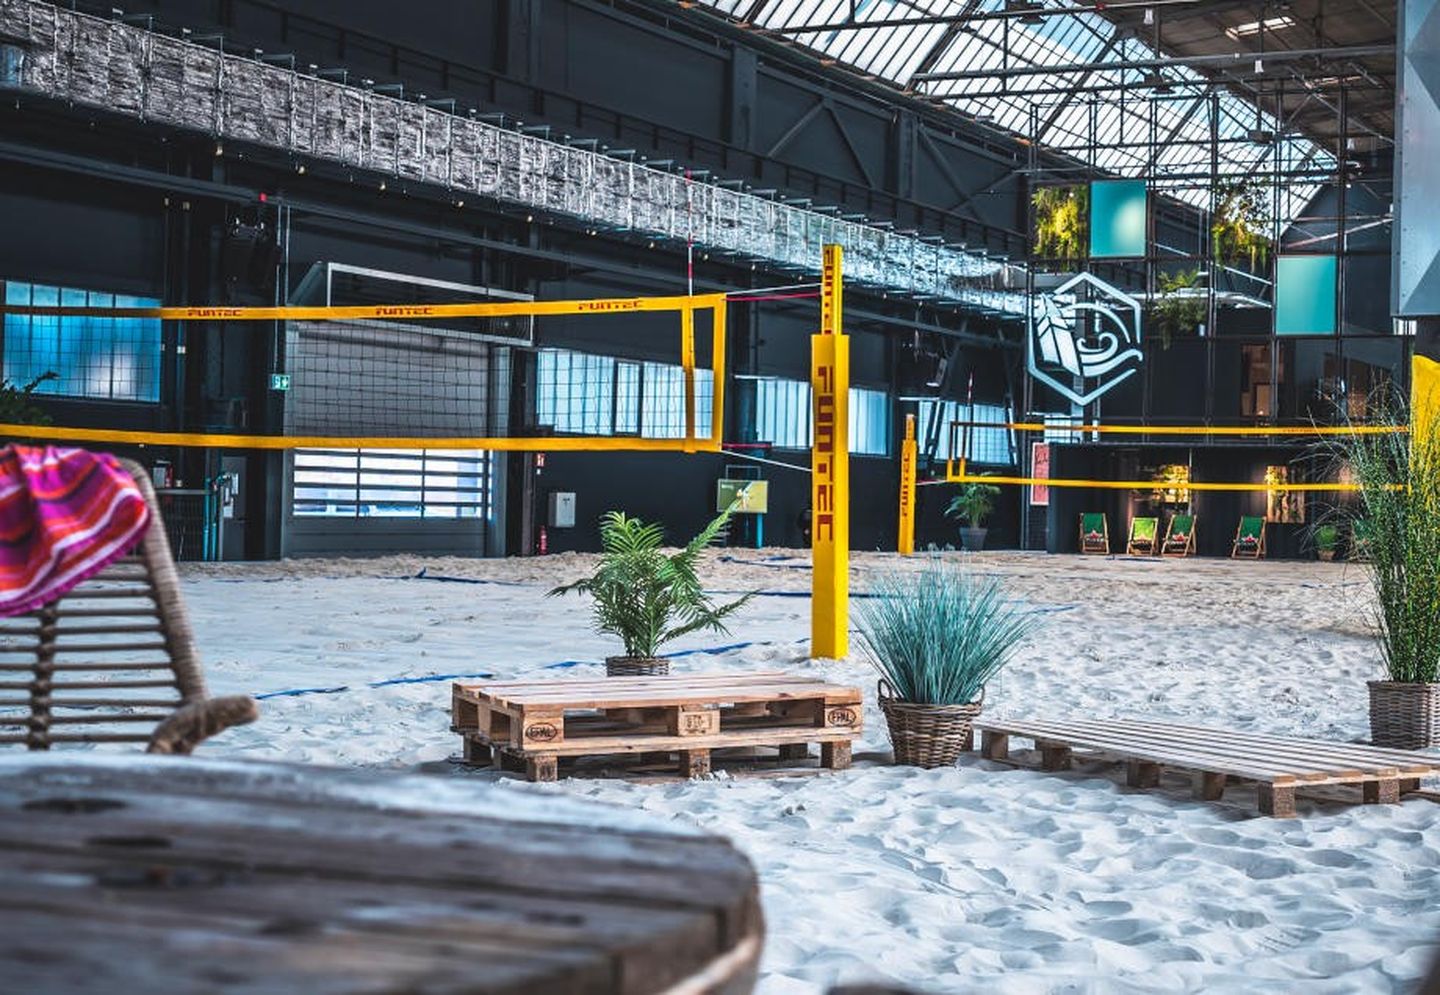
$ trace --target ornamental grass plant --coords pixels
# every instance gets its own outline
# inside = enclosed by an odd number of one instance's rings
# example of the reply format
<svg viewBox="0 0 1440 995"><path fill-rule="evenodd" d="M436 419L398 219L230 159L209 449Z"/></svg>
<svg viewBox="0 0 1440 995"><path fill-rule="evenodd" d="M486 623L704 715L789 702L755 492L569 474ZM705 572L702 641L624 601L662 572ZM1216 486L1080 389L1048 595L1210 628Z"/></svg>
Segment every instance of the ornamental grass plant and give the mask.
<svg viewBox="0 0 1440 995"><path fill-rule="evenodd" d="M872 587L874 596L859 604L857 617L860 640L872 662L899 701L930 705L961 705L975 701L988 681L1008 662L1017 646L1038 627L1038 615L1007 600L1004 586L997 578L981 578L933 556L919 571L883 575Z"/></svg>
<svg viewBox="0 0 1440 995"><path fill-rule="evenodd" d="M1373 619L1391 682L1424 684L1440 682L1440 408L1433 413L1419 418L1410 431L1373 434L1353 433L1342 438L1337 455L1347 464L1360 489L1358 506L1347 513L1357 542L1363 539L1367 556L1363 565L1375 595ZM1389 418L1390 424L1403 425L1403 419Z"/></svg>
<svg viewBox="0 0 1440 995"><path fill-rule="evenodd" d="M715 541L731 517L733 508L718 515L684 547L671 555L664 552L664 527L611 510L601 518L600 529L603 553L594 575L550 590L549 597L574 592L590 594L593 600L593 626L597 632L620 637L627 657L652 659L663 644L701 629L726 634L725 620L750 600L753 592L725 604L716 604L704 592L696 570L704 550Z"/></svg>

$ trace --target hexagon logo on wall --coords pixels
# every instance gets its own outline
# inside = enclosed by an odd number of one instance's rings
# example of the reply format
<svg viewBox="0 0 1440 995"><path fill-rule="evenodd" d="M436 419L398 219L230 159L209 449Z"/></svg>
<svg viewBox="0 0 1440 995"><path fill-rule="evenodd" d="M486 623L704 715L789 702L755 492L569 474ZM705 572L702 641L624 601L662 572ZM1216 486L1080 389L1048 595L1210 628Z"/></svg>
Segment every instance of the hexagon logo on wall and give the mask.
<svg viewBox="0 0 1440 995"><path fill-rule="evenodd" d="M1141 302L1091 274L1081 272L1047 294L1038 295L1031 301L1027 367L1031 375L1077 405L1088 405L1140 370L1143 359L1141 344ZM1083 299L1075 293L1078 289L1086 291Z"/></svg>

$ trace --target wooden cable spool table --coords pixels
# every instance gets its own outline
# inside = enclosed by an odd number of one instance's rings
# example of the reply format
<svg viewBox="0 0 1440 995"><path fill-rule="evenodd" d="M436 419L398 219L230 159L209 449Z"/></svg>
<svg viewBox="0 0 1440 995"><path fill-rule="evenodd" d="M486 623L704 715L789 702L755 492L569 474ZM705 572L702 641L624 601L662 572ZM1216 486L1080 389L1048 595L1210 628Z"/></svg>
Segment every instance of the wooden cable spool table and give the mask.
<svg viewBox="0 0 1440 995"><path fill-rule="evenodd" d="M746 993L753 987L763 934L755 871L729 842L636 813L474 778L376 773L260 763L74 753L0 757L0 977L7 992L204 991L574 993Z"/></svg>

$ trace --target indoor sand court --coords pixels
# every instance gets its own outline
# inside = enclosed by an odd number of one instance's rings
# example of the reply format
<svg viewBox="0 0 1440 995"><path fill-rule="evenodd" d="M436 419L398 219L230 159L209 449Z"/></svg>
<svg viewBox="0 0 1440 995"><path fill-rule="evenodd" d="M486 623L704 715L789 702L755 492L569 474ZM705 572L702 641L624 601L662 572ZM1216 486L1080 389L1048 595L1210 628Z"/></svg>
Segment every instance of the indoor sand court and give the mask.
<svg viewBox="0 0 1440 995"><path fill-rule="evenodd" d="M545 787L455 764L459 741L448 729L448 682L403 683L435 674L595 676L599 663L542 670L575 659L599 661L607 647L569 603L543 597L549 586L585 572L591 558L580 554L506 561L415 558L196 566L185 570L185 586L216 692L264 694L264 721L213 740L208 756L428 770L444 777L436 792L464 792L473 781L499 779L505 790L600 799L729 836L756 862L770 931L759 992L808 993L878 975L930 991L1264 991L1303 981L1333 991L1408 991L1430 963L1440 914L1429 902L1440 845L1440 807L1429 801L1363 807L1302 794L1299 820L1254 819L1253 789L1235 788L1220 805L1190 800L1188 778L1167 778L1159 792L1126 789L1123 766L1082 764L1074 775L1011 769L968 756L952 771L894 767L867 662L811 663L802 633L808 619L806 556L791 550L766 548L706 567L706 582L722 590L770 590L744 609L729 637L686 637L679 650L745 644L676 658L675 672L787 669L858 685L867 693L866 730L849 773L761 774L754 767L687 784L666 773L660 784L586 775ZM1140 559L988 553L969 558L973 569L1006 577L1015 595L1045 613L1045 627L987 690L987 712L1005 716L1134 716L1347 741L1367 739L1364 681L1381 665L1364 621L1371 600L1356 565ZM855 592L896 557L861 553L854 558ZM414 579L420 571L458 581Z"/></svg>
<svg viewBox="0 0 1440 995"><path fill-rule="evenodd" d="M1435 240L1438 0L683 0L436 0L413 11L328 0L153 0L132 4L0 0L0 490L0 745L0 974L22 991L477 991L497 995L832 995L1156 991L1413 992L1440 958L1440 244Z"/></svg>

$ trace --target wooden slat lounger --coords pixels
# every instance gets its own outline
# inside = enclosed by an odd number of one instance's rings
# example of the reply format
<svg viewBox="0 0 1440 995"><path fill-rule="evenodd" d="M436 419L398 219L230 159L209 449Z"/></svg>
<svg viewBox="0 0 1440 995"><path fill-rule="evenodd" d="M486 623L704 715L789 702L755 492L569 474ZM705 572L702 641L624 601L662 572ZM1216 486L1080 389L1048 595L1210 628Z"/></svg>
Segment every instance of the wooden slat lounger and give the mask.
<svg viewBox="0 0 1440 995"><path fill-rule="evenodd" d="M1006 759L1010 737L1033 740L1042 755L1042 766L1049 771L1070 768L1073 749L1127 763L1127 783L1132 787L1155 787L1162 767L1192 771L1196 798L1219 800L1228 778L1251 781L1257 784L1259 809L1264 815L1294 817L1297 787L1358 784L1365 804L1397 802L1402 792L1417 790L1420 777L1440 773L1440 756L1357 745L1158 722L1119 720L1071 721L1014 721L982 720L975 725L982 733L982 754L989 759Z"/></svg>

